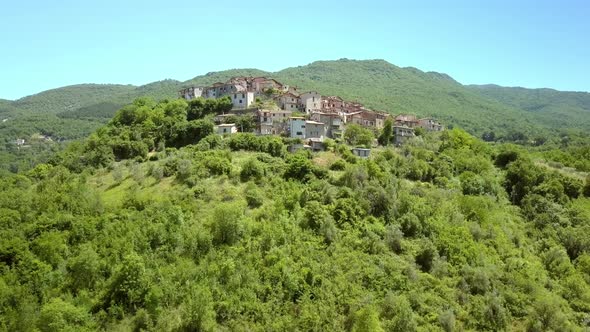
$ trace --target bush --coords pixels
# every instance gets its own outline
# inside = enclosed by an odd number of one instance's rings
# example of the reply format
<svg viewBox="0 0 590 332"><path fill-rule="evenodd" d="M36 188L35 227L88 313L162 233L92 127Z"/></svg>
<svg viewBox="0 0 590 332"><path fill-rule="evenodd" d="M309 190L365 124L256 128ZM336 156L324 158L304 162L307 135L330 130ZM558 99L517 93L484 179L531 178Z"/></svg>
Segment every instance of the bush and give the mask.
<svg viewBox="0 0 590 332"><path fill-rule="evenodd" d="M389 292L385 297L382 307L381 316L386 320L384 325L387 331L400 331L398 332L407 331L409 332L416 331L417 327L412 309L408 300L405 295L396 296Z"/></svg>
<svg viewBox="0 0 590 332"><path fill-rule="evenodd" d="M481 268L472 268L466 267L463 271L463 275L465 282L469 285L470 291L473 295L483 295L489 290L490 286L490 280L486 272Z"/></svg>
<svg viewBox="0 0 590 332"><path fill-rule="evenodd" d="M546 296L539 299L533 304L533 308L529 314L528 318L527 331L533 332L550 331L565 331L569 330L569 323L566 317L562 311L558 302L553 296Z"/></svg>
<svg viewBox="0 0 590 332"><path fill-rule="evenodd" d="M439 323L444 331L447 332L451 332L455 331L455 315L453 311L454 310L448 309L439 314Z"/></svg>
<svg viewBox="0 0 590 332"><path fill-rule="evenodd" d="M264 196L263 192L252 183L251 183L246 187L245 192L245 198L247 203L250 208L257 208L261 206L264 202Z"/></svg>
<svg viewBox="0 0 590 332"><path fill-rule="evenodd" d="M417 236L421 234L422 230L422 225L418 217L414 214L410 212L403 215L399 220L402 232L403 232L404 236L411 237Z"/></svg>
<svg viewBox="0 0 590 332"><path fill-rule="evenodd" d="M205 157L202 162L203 164L208 170L212 175L221 175L225 174L229 175L232 169L232 165L230 160L222 156L216 155L211 155Z"/></svg>
<svg viewBox="0 0 590 332"><path fill-rule="evenodd" d="M131 159L138 156L144 158L148 155L148 146L144 142L132 141L117 141L111 145L114 155L117 160L127 159Z"/></svg>
<svg viewBox="0 0 590 332"><path fill-rule="evenodd" d="M287 168L284 175L285 179L292 179L302 181L308 181L310 176L312 175L315 168L311 161L305 155L301 153L296 154L291 156L287 159Z"/></svg>
<svg viewBox="0 0 590 332"><path fill-rule="evenodd" d="M433 263L435 259L438 255L437 251L434 245L429 240L425 239L422 243L421 247L418 252L415 259L416 263L418 264L423 272L428 272L432 269Z"/></svg>
<svg viewBox="0 0 590 332"><path fill-rule="evenodd" d="M252 180L258 182L264 177L265 173L264 165L256 159L251 158L246 161L242 166L240 173L240 178L242 182L246 182Z"/></svg>
<svg viewBox="0 0 590 332"><path fill-rule="evenodd" d="M54 298L44 305L41 310L37 328L43 332L74 331L91 331L95 329L94 324L88 312L58 298Z"/></svg>
<svg viewBox="0 0 590 332"><path fill-rule="evenodd" d="M518 159L519 155L517 151L513 150L506 150L508 151L503 151L498 154L495 159L495 165L498 167L502 168L506 168L510 163L515 161Z"/></svg>
<svg viewBox="0 0 590 332"><path fill-rule="evenodd" d="M146 297L148 291L149 283L147 279L146 270L143 258L134 253L124 257L119 269L111 278L107 287L107 290L95 310L101 309L105 310L115 306L119 306L128 311L133 311L145 305Z"/></svg>
<svg viewBox="0 0 590 332"><path fill-rule="evenodd" d="M345 223L354 224L364 217L363 211L356 200L351 198L340 198L337 199L333 210L332 215L337 223L341 225Z"/></svg>
<svg viewBox="0 0 590 332"><path fill-rule="evenodd" d="M150 176L151 176L158 181L160 181L164 176L164 169L162 166L158 165L153 165L150 169Z"/></svg>
<svg viewBox="0 0 590 332"><path fill-rule="evenodd" d="M337 171L341 171L345 169L346 167L346 163L344 160L340 159L338 159L331 165L330 166L330 170Z"/></svg>
<svg viewBox="0 0 590 332"><path fill-rule="evenodd" d="M215 208L213 212L213 216L211 225L214 244L224 244L231 245L237 242L241 238L243 231L243 227L241 223L242 213L242 208L240 205L233 203L223 203Z"/></svg>
<svg viewBox="0 0 590 332"><path fill-rule="evenodd" d="M176 178L180 181L182 182L186 180L191 176L192 172L192 162L186 159L182 159L177 162L176 167Z"/></svg>
<svg viewBox="0 0 590 332"><path fill-rule="evenodd" d="M363 332L367 331L378 332L382 332L384 331L380 323L378 314L374 307L370 306L365 306L365 307L356 312L354 319L354 324L352 328L352 332Z"/></svg>
<svg viewBox="0 0 590 332"><path fill-rule="evenodd" d="M210 291L207 287L201 286L193 286L181 307L182 309L182 326L181 330L186 331L213 331L216 325L215 316L216 314L213 305L214 301Z"/></svg>
<svg viewBox="0 0 590 332"><path fill-rule="evenodd" d="M403 250L402 242L403 238L403 234L397 225L388 225L386 228L385 241L390 250L391 250L395 253L400 254Z"/></svg>
<svg viewBox="0 0 590 332"><path fill-rule="evenodd" d="M460 178L463 195L483 195L487 193L487 190L485 180L480 176L470 171L466 171L461 174Z"/></svg>

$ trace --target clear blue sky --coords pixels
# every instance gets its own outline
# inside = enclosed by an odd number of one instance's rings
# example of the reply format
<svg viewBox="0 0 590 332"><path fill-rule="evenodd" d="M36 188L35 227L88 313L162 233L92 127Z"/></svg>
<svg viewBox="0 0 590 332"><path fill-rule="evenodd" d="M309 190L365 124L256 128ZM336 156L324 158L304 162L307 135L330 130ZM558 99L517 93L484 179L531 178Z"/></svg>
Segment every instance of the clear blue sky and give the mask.
<svg viewBox="0 0 590 332"><path fill-rule="evenodd" d="M384 59L394 64L447 73L463 84L494 83L507 86L550 87L562 90L590 91L590 2L583 0L386 1L319 1L212 0L208 1L103 0L87 1L73 0L51 1L4 1L0 13L0 98L15 99L51 88L80 83L99 83L142 84L167 78L185 80L207 72L233 68L255 68L274 71L315 61L344 58L361 59Z"/></svg>

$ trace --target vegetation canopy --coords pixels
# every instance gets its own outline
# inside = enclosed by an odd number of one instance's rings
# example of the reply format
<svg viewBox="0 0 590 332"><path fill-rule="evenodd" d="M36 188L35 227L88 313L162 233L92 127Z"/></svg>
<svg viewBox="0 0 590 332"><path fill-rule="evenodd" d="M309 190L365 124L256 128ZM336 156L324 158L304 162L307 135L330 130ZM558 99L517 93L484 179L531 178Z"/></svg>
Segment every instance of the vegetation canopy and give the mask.
<svg viewBox="0 0 590 332"><path fill-rule="evenodd" d="M280 137L238 133L223 137L213 133L212 115L232 107L227 100L161 100L141 98L119 109L110 121L87 138L71 145L45 162L16 174L5 170L0 178L0 330L35 331L260 331L275 330L386 331L479 330L578 331L588 327L590 304L590 179L540 161L539 153L514 144L488 144L458 127L439 133L425 132L400 147L391 146L391 125L377 134L352 126L341 142L331 141L326 151L287 153L291 141ZM356 158L346 143L371 146L371 158ZM376 138L383 146L372 147Z"/></svg>

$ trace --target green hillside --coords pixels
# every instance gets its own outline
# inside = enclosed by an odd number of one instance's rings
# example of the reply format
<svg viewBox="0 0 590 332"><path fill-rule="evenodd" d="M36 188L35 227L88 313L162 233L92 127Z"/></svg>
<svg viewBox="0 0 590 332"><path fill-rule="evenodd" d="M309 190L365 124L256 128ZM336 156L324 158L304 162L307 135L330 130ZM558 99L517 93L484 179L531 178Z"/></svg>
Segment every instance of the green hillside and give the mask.
<svg viewBox="0 0 590 332"><path fill-rule="evenodd" d="M0 122L0 168L15 170L27 169L39 162L47 161L51 154L64 146L59 141L69 141L84 138L108 121L118 109L140 97L147 96L157 100L169 98L176 98L179 87L179 82L174 80L164 80L137 87L130 85L86 84L71 86L50 90L14 101L0 100L0 121L8 119L4 122ZM30 147L22 149L17 149L13 142L18 138L25 139ZM34 139L37 134L50 136L54 141L47 142Z"/></svg>
<svg viewBox="0 0 590 332"><path fill-rule="evenodd" d="M541 132L549 133L553 130L566 128L587 129L588 121L583 116L588 108L588 94L563 92L548 90L518 90L503 88L466 87L455 81L449 75L433 72L423 72L415 68L401 68L382 60L352 60L343 59L335 61L319 61L303 66L289 68L274 73L253 69L235 69L209 73L184 82L166 80L137 87L129 85L107 85L87 84L65 87L47 91L12 102L0 102L0 111L9 106L13 112L15 107L27 113L51 113L67 119L80 118L91 120L94 112L99 123L110 117L117 108L141 96L149 96L155 99L176 98L179 88L194 85L208 85L219 81L223 82L234 76L268 76L290 85L296 85L302 90L316 90L325 95L339 95L346 99L359 101L372 108L388 111L393 114L406 113L437 117L449 126L459 126L478 136L485 132L494 132L496 139L512 139L515 133L521 133L527 136L537 135Z"/></svg>
<svg viewBox="0 0 590 332"><path fill-rule="evenodd" d="M467 87L485 96L507 105L532 113L537 121L548 127L561 128L573 128L590 131L590 93L584 92L566 92L549 89L529 89L518 87L503 87L495 85L472 85Z"/></svg>
<svg viewBox="0 0 590 332"><path fill-rule="evenodd" d="M8 100L0 99L0 117L5 117L3 118L13 115L18 114L19 112L18 108L14 106L13 102Z"/></svg>
<svg viewBox="0 0 590 332"><path fill-rule="evenodd" d="M99 84L82 84L59 88L42 92L37 94L19 99L14 102L14 106L30 113L39 113L54 114L62 112L75 110L79 108L106 101L111 101L123 103L127 102L125 96L135 90L136 87L129 85Z"/></svg>
<svg viewBox="0 0 590 332"><path fill-rule="evenodd" d="M157 100L176 97L178 88L178 82L173 80L165 80L138 87L129 85L90 84L75 85L46 91L35 95L22 98L12 102L0 102L0 112L13 115L10 120L0 124L0 140L12 140L16 138L26 138L37 133L51 136L55 139L71 140L85 137L109 120L116 111L123 106L142 96L148 96Z"/></svg>
<svg viewBox="0 0 590 332"><path fill-rule="evenodd" d="M177 90L188 85L205 86L219 81L224 82L235 76L263 76L272 77L286 84L298 86L301 91L316 90L324 95L338 95L346 99L359 101L372 108L389 112L393 114L406 113L436 117L448 127L458 126L481 138L483 134L489 141L509 141L537 145L550 142L552 148L563 145L563 137L574 138L588 132L590 128L588 113L588 93L559 92L552 90L533 90L491 87L465 87L447 75L434 72L423 72L415 68L401 68L382 60L351 60L343 59L335 61L319 61L303 66L289 68L274 73L253 69L234 69L209 73L184 82L165 80L140 86L101 84L84 84L54 89L13 101L0 100L0 116L11 119L0 124L0 142L10 142L17 138L26 138L37 133L49 135L55 139L68 141L85 137L109 120L118 109L139 97L148 96L157 100L177 98ZM11 154L8 148L0 146L0 160L9 160Z"/></svg>
<svg viewBox="0 0 590 332"><path fill-rule="evenodd" d="M11 105L29 113L44 113L57 114L67 112L74 112L82 108L85 108L106 103L124 105L129 103L135 99L142 96L148 96L157 100L176 97L180 82L173 80L165 80L151 83L138 87L131 85L99 84L85 84L69 86L46 91L14 101Z"/></svg>
<svg viewBox="0 0 590 332"><path fill-rule="evenodd" d="M142 99L122 108L109 124L32 170L18 174L2 173L0 184L0 330L13 331L531 331L584 331L590 312L590 179L580 180L536 163L522 147L487 144L459 129L419 136L400 148L382 146L372 149L370 159L355 158L348 145L327 141L328 151L287 153L288 139L242 133L224 137L214 134L210 115L231 105L228 101L190 102L179 100L157 102Z"/></svg>
<svg viewBox="0 0 590 332"><path fill-rule="evenodd" d="M357 60L344 60L334 61L319 61L308 65L285 69L272 75L280 81L300 86L304 90L316 90L323 94L338 95L346 99L357 100L376 110L384 110L393 114L404 113L411 113L423 116L433 116L440 119L447 125L461 126L477 136L488 131L497 131L497 136L505 135L513 131L532 132L536 130L536 124L533 118L516 109L482 97L461 85L445 74L421 71L415 68L401 68L382 60L355 61Z"/></svg>

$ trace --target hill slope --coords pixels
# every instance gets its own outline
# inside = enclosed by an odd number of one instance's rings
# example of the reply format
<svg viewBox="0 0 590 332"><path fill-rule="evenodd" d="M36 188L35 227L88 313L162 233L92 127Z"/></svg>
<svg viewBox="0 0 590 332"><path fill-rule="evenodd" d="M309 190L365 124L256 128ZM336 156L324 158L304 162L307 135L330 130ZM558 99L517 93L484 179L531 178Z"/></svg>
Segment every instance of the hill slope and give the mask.
<svg viewBox="0 0 590 332"><path fill-rule="evenodd" d="M0 116L6 116L13 115L19 112L19 110L14 106L12 101L8 100L0 99Z"/></svg>
<svg viewBox="0 0 590 332"><path fill-rule="evenodd" d="M404 113L412 113L424 116L435 116L447 124L460 126L477 135L489 130L494 130L506 132L516 130L528 132L536 129L534 119L523 114L518 110L477 94L455 81L447 75L433 72L423 72L415 68L401 68L382 60L359 61L342 59L337 61L318 61L305 66L289 68L276 73L274 77L281 81L299 86L303 89L316 90L323 94L339 95L346 99L357 100L372 108L388 111L393 114Z"/></svg>
<svg viewBox="0 0 590 332"><path fill-rule="evenodd" d="M119 101L123 102L122 97L132 92L135 88L134 86L122 85L100 84L81 84L49 90L30 96L19 99L14 102L14 106L28 112L57 114L61 112L74 110L89 105L106 101Z"/></svg>
<svg viewBox="0 0 590 332"><path fill-rule="evenodd" d="M549 89L529 89L518 87L503 87L496 85L469 85L468 88L482 95L493 99L505 104L533 114L538 121L549 127L560 127L575 128L585 130L590 130L590 93L584 92L566 92Z"/></svg>
<svg viewBox="0 0 590 332"><path fill-rule="evenodd" d="M85 84L68 86L46 91L30 96L22 98L12 102L13 106L25 111L32 113L48 113L57 114L65 112L69 112L103 103L112 103L121 105L128 104L136 98L144 96L149 96L155 99L173 98L176 97L180 82L173 80L165 80L147 84L142 86L107 84Z"/></svg>
<svg viewBox="0 0 590 332"><path fill-rule="evenodd" d="M112 115L117 108L140 96L150 96L155 99L176 98L178 89L184 86L197 85L207 85L236 76L265 76L272 77L286 84L298 86L302 90L315 90L325 95L339 95L346 99L359 101L372 108L388 111L393 114L412 113L422 116L433 116L452 126L460 126L478 136L484 132L495 131L498 138L516 132L539 134L544 128L547 132L563 128L590 129L590 123L584 115L589 108L588 93L574 93L549 90L516 90L511 88L463 86L448 75L434 72L424 72L412 67L401 68L382 60L354 60L342 59L334 61L319 61L303 66L288 68L275 73L254 69L233 69L205 74L184 82L169 80L151 83L143 86L83 84L50 90L12 102L0 102L0 111L10 105L13 112L16 108L28 113L51 113L67 119L80 118L103 122ZM553 119L557 114L559 121Z"/></svg>
<svg viewBox="0 0 590 332"><path fill-rule="evenodd" d="M334 143L328 151L288 153L285 139L242 133L224 137L213 134L213 125L202 118L189 120L188 104L181 100L124 108L114 121L81 144L74 144L52 161L24 174L0 176L0 269L0 329L10 331L49 330L94 331L452 331L577 331L585 327L590 306L590 199L580 197L583 182L535 165L526 153L486 144L458 129L425 135L400 148L382 147L373 150L369 159L356 158L345 144ZM158 146L156 139L172 140L165 150L151 154L138 147L148 141ZM113 156L127 160L112 163ZM148 125L162 120L162 127Z"/></svg>

